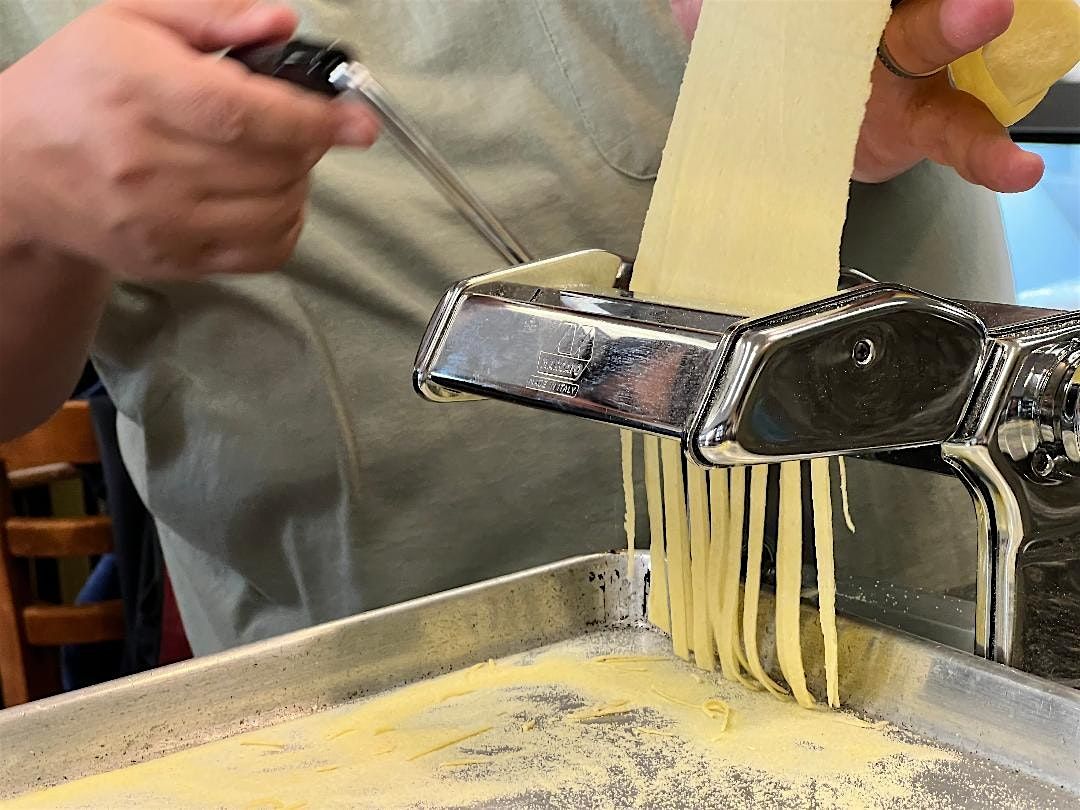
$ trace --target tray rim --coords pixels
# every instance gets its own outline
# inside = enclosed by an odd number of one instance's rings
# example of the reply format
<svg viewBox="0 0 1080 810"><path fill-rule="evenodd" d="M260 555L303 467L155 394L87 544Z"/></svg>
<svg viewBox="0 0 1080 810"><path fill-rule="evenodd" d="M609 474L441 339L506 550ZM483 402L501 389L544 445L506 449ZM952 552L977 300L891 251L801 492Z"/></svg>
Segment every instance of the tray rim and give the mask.
<svg viewBox="0 0 1080 810"><path fill-rule="evenodd" d="M625 551L582 555L348 617L81 690L0 711L0 799L161 756L231 734L290 720L482 660L522 651L604 628L643 624L648 583L648 552L638 551L634 581L627 580ZM859 663L841 683L847 707L885 717L900 726L1080 794L1080 691L895 630L840 616L841 654ZM148 708L173 701L177 713L199 696L235 701L234 711L201 729L197 721L172 727L176 738L158 744L120 726L126 714L107 710L125 704ZM472 621L472 629L420 668L400 659L401 630ZM339 666L382 630L389 636L385 658L350 663L355 676L343 671L327 672L323 682L306 678L323 661ZM110 751L98 764L80 759L89 770L65 774L63 763L81 761L70 749L93 735L79 724L99 723L101 734L121 737L100 744ZM265 695L256 689L238 696L229 694L229 675L255 673L261 666L267 674ZM546 599L534 617L511 617L496 626L493 607ZM1000 703L1011 709L1007 728L988 722L987 711ZM868 660L881 667L881 678L861 684ZM816 611L804 609L804 625L816 625ZM807 668L812 687L821 675ZM257 718L246 724L244 714L253 710Z"/></svg>

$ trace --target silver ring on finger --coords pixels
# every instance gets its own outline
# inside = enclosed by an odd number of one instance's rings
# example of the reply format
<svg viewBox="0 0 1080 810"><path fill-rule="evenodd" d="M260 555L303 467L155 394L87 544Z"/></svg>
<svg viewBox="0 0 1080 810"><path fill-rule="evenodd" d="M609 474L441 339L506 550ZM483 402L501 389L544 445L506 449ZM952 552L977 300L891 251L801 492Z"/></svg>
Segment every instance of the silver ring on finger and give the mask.
<svg viewBox="0 0 1080 810"><path fill-rule="evenodd" d="M916 80L923 79L931 77L944 70L944 66L938 68L924 73L914 73L907 70L900 66L890 52L885 42L884 32L878 44L877 53L877 58L885 68L895 75L903 79Z"/></svg>

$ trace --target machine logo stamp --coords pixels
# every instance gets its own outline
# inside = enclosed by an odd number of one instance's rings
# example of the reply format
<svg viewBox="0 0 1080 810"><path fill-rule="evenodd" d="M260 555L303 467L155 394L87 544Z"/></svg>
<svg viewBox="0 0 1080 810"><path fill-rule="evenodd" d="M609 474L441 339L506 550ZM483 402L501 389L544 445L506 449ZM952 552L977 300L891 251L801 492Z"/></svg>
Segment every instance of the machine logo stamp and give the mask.
<svg viewBox="0 0 1080 810"><path fill-rule="evenodd" d="M593 355L595 328L571 323L563 326L551 351L542 350L538 353L536 369L537 373L531 376L526 384L527 388L553 394L570 397L576 396L579 388L577 381L582 375Z"/></svg>

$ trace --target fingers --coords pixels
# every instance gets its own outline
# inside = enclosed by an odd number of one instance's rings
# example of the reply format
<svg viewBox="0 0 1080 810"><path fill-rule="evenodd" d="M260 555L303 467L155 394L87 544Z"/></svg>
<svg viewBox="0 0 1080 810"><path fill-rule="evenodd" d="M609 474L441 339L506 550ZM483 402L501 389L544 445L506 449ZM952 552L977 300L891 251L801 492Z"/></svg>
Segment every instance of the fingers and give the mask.
<svg viewBox="0 0 1080 810"><path fill-rule="evenodd" d="M296 244L303 225L309 183L304 179L274 195L212 199L194 202L174 201L167 209L151 210L129 218L121 226L125 234L123 255L112 256L112 264L125 274L124 268L138 268L138 276L167 278L200 277L210 273L258 273L276 270L286 261Z"/></svg>
<svg viewBox="0 0 1080 810"><path fill-rule="evenodd" d="M334 145L364 148L370 147L378 137L381 126L378 116L364 104L348 101L334 104L336 120L334 130Z"/></svg>
<svg viewBox="0 0 1080 810"><path fill-rule="evenodd" d="M209 206L194 214L196 222L214 223L211 227L220 229L221 239L206 241L198 262L204 271L212 273L246 274L271 272L277 270L289 259L299 240L304 224L304 201L308 191L306 182L298 185L279 200L235 201L219 206Z"/></svg>
<svg viewBox="0 0 1080 810"><path fill-rule="evenodd" d="M375 114L362 103L338 103L280 80L252 74L238 63L209 56L190 58L185 48L159 48L155 69L146 71L139 95L156 101L153 117L166 128L202 142L240 146L246 149L285 150L301 156L311 167L331 145L367 147L377 138L378 124ZM296 15L281 7L242 0L115 0L101 9L123 12L171 29L199 47L214 48L287 36L295 27Z"/></svg>
<svg viewBox="0 0 1080 810"><path fill-rule="evenodd" d="M304 225L302 215L290 227L278 234L277 238L259 243L225 248L211 252L205 259L204 265L210 273L245 274L270 272L279 269L289 259L299 240Z"/></svg>
<svg viewBox="0 0 1080 810"><path fill-rule="evenodd" d="M190 65L188 75L179 80L167 75L160 75L158 114L161 122L171 129L203 142L226 145L242 144L251 148L287 148L298 151L327 149L332 141L330 130L333 118L329 101L313 93L294 88L282 81L251 75L240 65L225 61L207 59Z"/></svg>
<svg viewBox="0 0 1080 810"><path fill-rule="evenodd" d="M1000 192L1019 192L1032 188L1041 178L1044 167L1041 158L1018 147L983 104L972 96L942 84L924 96L911 110L909 126L910 138L916 148L936 162L953 167L964 179Z"/></svg>
<svg viewBox="0 0 1080 810"><path fill-rule="evenodd" d="M190 187L199 189L198 199L204 200L276 195L307 177L311 167L308 161L299 160L289 153L282 152L248 155L247 159L237 159L235 152L228 147L186 141L169 149L160 148L157 160L159 168L153 177L165 178L173 171L184 172L189 179ZM168 167L162 165L166 159L172 161Z"/></svg>
<svg viewBox="0 0 1080 810"><path fill-rule="evenodd" d="M702 0L670 0L670 9L688 41L692 41L697 26L701 11Z"/></svg>
<svg viewBox="0 0 1080 810"><path fill-rule="evenodd" d="M191 209L184 224L185 230L200 237L198 263L205 271L215 273L259 273L277 270L290 257L302 230L310 183L306 177L276 194L245 198L217 199L203 201Z"/></svg>
<svg viewBox="0 0 1080 810"><path fill-rule="evenodd" d="M297 14L284 6L259 2L255 0L113 0L106 8L116 8L153 22L174 32L195 49L210 52L233 46L280 40L290 36L298 24Z"/></svg>
<svg viewBox="0 0 1080 810"><path fill-rule="evenodd" d="M199 235L208 243L245 245L273 239L278 235L288 231L301 215L309 193L309 182L304 178L273 194L246 197L212 198L196 203L186 215L180 227Z"/></svg>
<svg viewBox="0 0 1080 810"><path fill-rule="evenodd" d="M974 97L954 89L944 74L918 80L900 78L876 65L873 75L873 90L857 149L855 178L877 182L893 177L925 158L953 167L965 180L1001 192L1024 191L1036 185L1044 170L1042 159L1017 147L987 108ZM1009 27L1013 12L1013 0L902 0L888 22L882 39L894 62L909 73L921 74L933 72L994 40Z"/></svg>
<svg viewBox="0 0 1080 810"><path fill-rule="evenodd" d="M1013 13L1013 0L904 0L895 9L886 26L883 38L890 53L899 66L910 73L919 74L934 71L983 46L1003 33L1009 26Z"/></svg>
<svg viewBox="0 0 1080 810"><path fill-rule="evenodd" d="M330 146L337 144L367 147L374 141L379 127L373 113L363 105L329 100L311 92L294 87L281 80L251 74L238 64L209 58L193 66L181 81L163 74L156 91L161 102L157 113L163 126L199 141L258 150L288 151L299 156L310 168Z"/></svg>
<svg viewBox="0 0 1080 810"><path fill-rule="evenodd" d="M998 192L1015 193L1029 190L1035 186L1043 176L1045 166L1042 158L1035 154L1023 150L1011 141L1005 132L979 138L972 142L966 155L966 171L974 183L978 183Z"/></svg>

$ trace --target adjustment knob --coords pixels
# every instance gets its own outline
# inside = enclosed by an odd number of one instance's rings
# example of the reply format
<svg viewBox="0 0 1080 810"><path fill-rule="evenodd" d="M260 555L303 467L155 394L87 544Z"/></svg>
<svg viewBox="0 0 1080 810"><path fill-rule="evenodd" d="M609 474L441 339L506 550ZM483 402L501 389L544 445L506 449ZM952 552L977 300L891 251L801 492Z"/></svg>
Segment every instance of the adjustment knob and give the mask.
<svg viewBox="0 0 1080 810"><path fill-rule="evenodd" d="M1032 457L1034 473L1044 477L1053 473L1056 463L1080 463L1080 338L1061 344L1050 344L1033 351L1024 363L1014 382L1006 407L1006 415L999 429L998 440L1001 450L1018 463Z"/></svg>
<svg viewBox="0 0 1080 810"><path fill-rule="evenodd" d="M1080 463L1080 348L1073 355L1073 367L1071 376L1064 381L1059 398L1059 406L1060 436L1065 454L1069 460L1075 463Z"/></svg>

